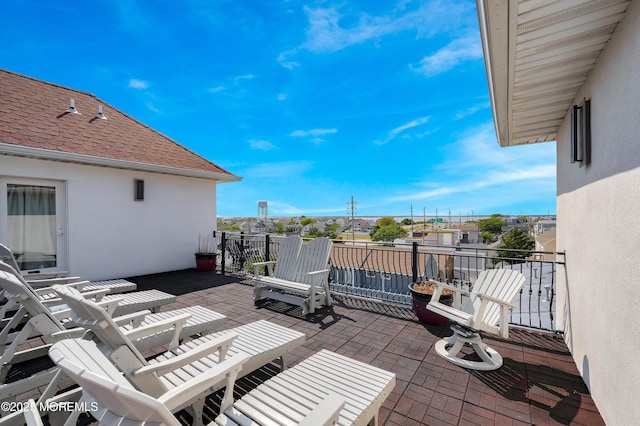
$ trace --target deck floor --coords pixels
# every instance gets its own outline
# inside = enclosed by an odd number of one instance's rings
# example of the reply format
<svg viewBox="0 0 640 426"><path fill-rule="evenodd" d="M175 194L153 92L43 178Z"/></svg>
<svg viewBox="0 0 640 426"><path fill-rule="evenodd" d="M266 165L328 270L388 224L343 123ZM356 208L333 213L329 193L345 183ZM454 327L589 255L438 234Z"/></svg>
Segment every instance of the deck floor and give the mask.
<svg viewBox="0 0 640 426"><path fill-rule="evenodd" d="M307 337L305 344L292 352L287 361L291 366L321 349L328 349L394 372L397 377L396 387L381 409L379 419L380 425L550 425L561 424L584 425L604 425L603 421L587 389L563 340L554 334L512 329L508 341L484 336L485 341L498 350L505 359L504 367L491 372L470 371L456 366L438 357L432 345L438 340L452 333L447 326L429 326L419 323L411 309L338 295L334 297L334 307L325 307L304 319L300 308L274 301L263 302L255 306L252 299L252 287L240 278L193 270L186 270L128 278L138 284L138 290L158 289L178 296L176 302L163 308L165 310L201 304L230 318L223 328L230 328L261 319L265 319L304 332ZM277 372L275 365L269 365L238 381L235 396L241 395ZM205 417L211 419L216 415L220 394L215 394L206 401ZM186 425L191 420L186 413L180 413L179 417Z"/></svg>
<svg viewBox="0 0 640 426"><path fill-rule="evenodd" d="M411 309L342 296L335 296L333 307L325 308L306 318L302 317L300 308L274 301L254 306L251 287L238 278L190 270L131 278L141 289L154 288L178 295L177 302L164 309L199 304L229 316L225 329L262 318L306 333L307 339L304 345L291 353L288 361L291 366L321 349L328 349L394 372L397 376L397 385L380 412L380 425L450 424L455 425L551 425L555 424L600 425L604 423L587 389L563 340L554 334L512 329L508 341L485 336L485 340L505 357L505 366L492 372L480 372L463 369L445 361L436 355L433 345L439 338L452 334L447 326L427 326L418 322ZM267 367L238 386L250 388L261 377L274 373Z"/></svg>

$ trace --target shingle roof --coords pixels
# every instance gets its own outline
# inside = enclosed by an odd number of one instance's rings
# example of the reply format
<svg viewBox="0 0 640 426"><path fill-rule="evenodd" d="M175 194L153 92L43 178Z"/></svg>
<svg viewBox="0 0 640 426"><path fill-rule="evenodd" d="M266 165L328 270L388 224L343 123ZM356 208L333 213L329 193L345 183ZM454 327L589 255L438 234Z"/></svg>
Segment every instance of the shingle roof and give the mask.
<svg viewBox="0 0 640 426"><path fill-rule="evenodd" d="M83 162L83 158L91 159L90 163L99 165L102 158L109 164L134 169L138 166L161 166L161 170L168 173L183 174L187 171L195 171L200 176L229 181L240 179L235 175L193 152L166 136L147 126L104 102L94 95L0 69L0 153L13 152L18 147L43 149L48 151L32 150L40 153L43 158L57 154L70 154L71 161ZM72 98L75 102L75 107L81 114L65 112ZM95 118L100 104L107 119Z"/></svg>

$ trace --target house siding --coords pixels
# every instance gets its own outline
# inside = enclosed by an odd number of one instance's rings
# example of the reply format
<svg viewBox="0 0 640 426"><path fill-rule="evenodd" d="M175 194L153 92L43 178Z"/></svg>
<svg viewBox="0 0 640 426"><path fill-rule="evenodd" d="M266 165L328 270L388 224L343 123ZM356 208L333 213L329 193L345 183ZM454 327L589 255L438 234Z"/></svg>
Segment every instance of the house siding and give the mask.
<svg viewBox="0 0 640 426"><path fill-rule="evenodd" d="M557 147L558 175L557 219L557 249L566 252L566 275L558 274L558 324L564 324L565 340L605 422L613 425L636 424L640 415L636 391L640 378L640 365L637 361L640 345L638 330L640 323L640 287L638 283L640 264L635 258L640 251L640 235L638 231L638 213L640 209L640 128L637 121L640 116L640 81L637 74L640 67L640 4L634 1L574 102L578 103L583 98L591 99L592 152L590 165L582 167L570 162L570 117L568 113L559 131Z"/></svg>
<svg viewBox="0 0 640 426"><path fill-rule="evenodd" d="M216 226L216 182L212 180L67 163L2 155L0 159L0 178L26 178L64 181L66 189L66 227L67 256L66 269L73 275L78 275L86 279L104 279L170 271L194 267L194 250L199 234L210 235ZM143 179L145 183L144 201L134 201L134 179ZM0 237L6 236L6 230L0 230Z"/></svg>

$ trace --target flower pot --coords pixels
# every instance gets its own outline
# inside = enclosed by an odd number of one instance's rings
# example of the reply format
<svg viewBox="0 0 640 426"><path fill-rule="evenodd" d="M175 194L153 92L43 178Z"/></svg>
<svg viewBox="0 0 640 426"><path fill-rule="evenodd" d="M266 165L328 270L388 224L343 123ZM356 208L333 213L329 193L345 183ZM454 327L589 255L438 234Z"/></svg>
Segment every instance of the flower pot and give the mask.
<svg viewBox="0 0 640 426"><path fill-rule="evenodd" d="M432 294L421 293L413 290L413 284L409 286L412 298L412 303L413 309L420 322L432 325L442 325L446 323L448 319L427 309L427 304L431 301ZM451 306L453 303L453 294L449 294L447 295L441 295L440 302L446 305Z"/></svg>
<svg viewBox="0 0 640 426"><path fill-rule="evenodd" d="M217 254L195 254L196 262L196 267L198 271L211 271L215 270L216 266Z"/></svg>

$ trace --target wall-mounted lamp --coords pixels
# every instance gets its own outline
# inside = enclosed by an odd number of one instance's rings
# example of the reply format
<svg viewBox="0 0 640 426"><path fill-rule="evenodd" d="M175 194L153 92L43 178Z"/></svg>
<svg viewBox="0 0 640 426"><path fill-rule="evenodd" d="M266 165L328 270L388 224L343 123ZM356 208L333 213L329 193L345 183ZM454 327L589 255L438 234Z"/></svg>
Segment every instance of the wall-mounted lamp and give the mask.
<svg viewBox="0 0 640 426"><path fill-rule="evenodd" d="M144 199L144 180L140 179L134 179L134 201L143 201Z"/></svg>
<svg viewBox="0 0 640 426"><path fill-rule="evenodd" d="M591 141L590 118L590 100L585 99L578 105L573 105L571 112L571 163L578 162L581 167L590 163L591 157Z"/></svg>

